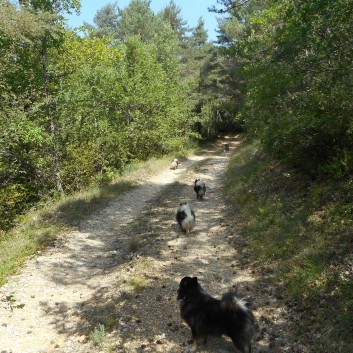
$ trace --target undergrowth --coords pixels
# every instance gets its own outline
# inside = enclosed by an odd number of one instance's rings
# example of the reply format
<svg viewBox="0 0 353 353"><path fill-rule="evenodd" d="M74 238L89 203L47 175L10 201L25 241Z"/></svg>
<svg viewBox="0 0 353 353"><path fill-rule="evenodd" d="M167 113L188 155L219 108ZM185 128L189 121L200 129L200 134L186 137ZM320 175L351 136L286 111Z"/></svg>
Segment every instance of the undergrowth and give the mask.
<svg viewBox="0 0 353 353"><path fill-rule="evenodd" d="M315 346L317 352L351 352L353 325L353 244L353 179L314 181L296 170L290 170L264 153L256 142L243 142L232 156L225 178L225 195L235 211L235 227L244 236L252 252L253 259L274 270L276 280L282 282L291 300L297 304L298 310L306 313L297 333L300 340L312 340L312 332L319 332L320 339L310 343Z"/></svg>
<svg viewBox="0 0 353 353"><path fill-rule="evenodd" d="M107 333L104 325L102 324L100 324L91 332L90 337L91 341L93 342L94 346L101 348L101 349L108 345Z"/></svg>

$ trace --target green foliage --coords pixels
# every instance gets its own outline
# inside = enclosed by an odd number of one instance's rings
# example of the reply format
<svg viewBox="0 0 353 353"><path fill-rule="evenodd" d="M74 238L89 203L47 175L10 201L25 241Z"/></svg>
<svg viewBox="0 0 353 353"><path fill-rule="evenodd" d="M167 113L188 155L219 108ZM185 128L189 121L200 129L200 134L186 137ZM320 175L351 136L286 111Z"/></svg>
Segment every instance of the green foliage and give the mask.
<svg viewBox="0 0 353 353"><path fill-rule="evenodd" d="M72 10L78 12L79 12L81 4L79 0L30 0L32 1L24 0L19 0L19 2L22 7L26 7L31 8L36 11L40 10L46 12L60 13L63 12L71 13Z"/></svg>
<svg viewBox="0 0 353 353"><path fill-rule="evenodd" d="M119 10L117 2L115 2L112 4L108 3L108 4L104 6L99 10L97 12L94 18L94 22L98 28L93 29L95 34L99 37L110 36L114 37L115 34L119 25Z"/></svg>
<svg viewBox="0 0 353 353"><path fill-rule="evenodd" d="M117 3L103 7L97 14L95 22L97 27L92 29L91 34L100 36L104 33L109 34L120 42L124 42L129 48L134 37L139 39L142 43L151 45L157 50L155 54L158 60L169 79L173 79L175 83L180 82L180 72L185 83L184 90L190 92L188 108L194 111L192 120L198 124L192 128L198 133L193 136L201 136L205 131L210 131L207 120L211 120L229 114L228 110L215 108L208 117L201 113L202 106L214 100L212 93L219 92L217 96L222 96L211 68L213 62L215 50L214 46L207 42L207 32L204 27L204 22L201 17L196 27L192 29L187 27L187 23L180 17L180 10L172 0L159 14L154 15L150 8L150 2L138 0L132 2L124 9L118 8ZM169 146L177 146L178 138L173 138L173 143L170 137L164 141L165 150L170 150ZM211 138L216 134L213 133L202 137ZM169 125L163 124L163 132ZM156 79L164 79L157 74ZM156 139L160 139L160 134L156 134ZM190 129L190 123L185 128ZM145 89L138 87L141 92ZM218 107L217 102L213 107ZM181 67L178 61L180 57ZM150 135L148 139L154 139ZM147 59L146 64L150 65ZM213 125L217 125L213 120Z"/></svg>
<svg viewBox="0 0 353 353"><path fill-rule="evenodd" d="M148 1L134 1L124 10L108 8L98 14L96 19L100 24L109 23L114 26L107 16L119 12L120 29L124 29L124 44L116 41L116 34L113 30L110 37L88 34L84 39L64 29L58 12L77 7L77 1L37 1L24 5L17 10L8 1L0 10L0 87L0 98L3 103L0 108L0 124L5 127L0 132L0 173L2 217L0 221L0 228L6 229L12 225L18 215L24 212L40 200L52 196L68 194L95 184L108 183L132 161L146 159L154 155L168 154L183 147L189 138L188 105L185 87L180 79L180 71L176 53L178 46L178 37L169 25L151 12ZM144 37L140 31L142 25L147 26ZM156 30L152 34L150 26L155 26Z"/></svg>
<svg viewBox="0 0 353 353"><path fill-rule="evenodd" d="M322 182L314 182L296 170L292 170L265 154L258 143L243 143L232 159L226 177L226 196L237 212L234 216L237 229L250 246L254 261L260 266L272 268L273 281L282 281L291 299L297 302L300 310L307 310L313 313L306 318L303 327L312 327L321 331L326 338L315 346L318 352L336 351L338 341L343 352L349 352L353 324L352 317L352 293L353 279L351 270L352 258L351 248L353 239L352 234L352 182L351 177L333 184L328 181ZM305 338L306 332L299 333Z"/></svg>
<svg viewBox="0 0 353 353"><path fill-rule="evenodd" d="M200 47L204 46L207 42L208 37L207 32L207 31L204 26L205 26L205 23L202 17L200 17L196 26L193 30L192 33L192 46L196 47Z"/></svg>
<svg viewBox="0 0 353 353"><path fill-rule="evenodd" d="M142 42L151 42L160 29L158 28L159 22L157 17L156 17L150 7L150 0L131 0L128 6L124 9L119 11L119 15L121 16L119 23L118 31L120 39L125 40L131 36L135 36L140 38Z"/></svg>
<svg viewBox="0 0 353 353"><path fill-rule="evenodd" d="M55 127L54 122L48 113L52 103L48 75L43 69L43 58L48 58L44 54L49 48L60 45L61 39L58 17L55 13L38 12L34 13L29 5L19 9L6 0L0 11L0 87L0 98L2 103L0 107L0 123L2 127L0 134L0 181L2 188L2 218L0 222L0 227L6 229L11 225L17 215L29 208L52 189L55 182L53 167L55 144L54 133ZM36 2L33 6L39 8L42 3Z"/></svg>
<svg viewBox="0 0 353 353"><path fill-rule="evenodd" d="M133 291L138 292L142 290L142 289L146 287L146 283L147 283L146 279L142 277L133 277L128 280L128 284L132 289Z"/></svg>
<svg viewBox="0 0 353 353"><path fill-rule="evenodd" d="M106 174L108 170L119 171L130 161L137 159L144 160L153 155L168 153L182 145L187 137L187 132L183 131L187 115L185 104L185 96L181 93L182 87L178 79L175 60L168 48L174 48L162 38L154 45L144 44L140 39L131 37L120 47L106 47L106 59L102 60L102 55L98 66L95 61L85 62L84 66L78 68L76 73L63 82L60 97L61 114L62 138L65 149L62 176L66 184L76 184L75 179L83 186L88 184L97 173ZM96 53L95 45L98 44L98 52L102 53L101 42L94 39L85 38L84 43ZM108 51L115 52L118 55L108 55ZM73 141L69 145L64 141ZM75 107L74 115L71 107ZM77 62L83 62L80 58Z"/></svg>
<svg viewBox="0 0 353 353"><path fill-rule="evenodd" d="M236 60L242 60L247 87L244 108L242 112L248 132L260 138L265 147L294 166L299 166L311 174L326 177L340 176L351 171L353 167L352 160L352 102L351 98L352 84L352 55L350 34L353 30L350 13L351 1L347 0L331 1L324 0L296 1L292 0L259 2L254 0L232 10L232 18L223 24L223 29L232 41L230 51Z"/></svg>
<svg viewBox="0 0 353 353"><path fill-rule="evenodd" d="M18 8L6 0L0 10L0 98L3 103L0 107L0 124L4 127L0 132L1 229L7 229L13 225L17 217L41 200L65 195L98 184L108 183L130 163L184 150L191 137L199 136L192 129L194 121L202 124L209 137L216 134L219 107L211 97L201 98L212 83L211 76L206 77L208 57L214 58L213 47L208 42L202 20L187 39L188 28L173 0L158 16L152 13L149 1L133 0L125 10L118 8L117 4L108 5L98 12L95 19L96 28L90 27L83 39L71 31L65 30L61 15L64 11L79 10L78 1L46 1L22 2ZM185 54L184 67L179 60L182 46ZM199 86L197 94L190 94L191 88ZM186 73L188 63L191 69Z"/></svg>
<svg viewBox="0 0 353 353"><path fill-rule="evenodd" d="M30 150L32 144L24 141L23 134L25 135L26 131L22 131L21 128L8 131L5 127L0 134L0 143L1 145L0 154L0 229L6 230L10 227L18 212L26 209L26 204L37 200L36 193L35 178L36 180L34 160L35 152ZM0 114L0 122L2 126L5 126L5 120Z"/></svg>
<svg viewBox="0 0 353 353"><path fill-rule="evenodd" d="M130 37L138 37L143 43L151 43L160 31L160 27L162 23L160 16L155 16L150 7L150 0L131 0L127 7L123 9L118 7L118 1L113 4L108 4L98 11L94 18L95 27L91 25L86 25L90 30L92 35L100 37L106 36L110 36L121 42L125 42Z"/></svg>
<svg viewBox="0 0 353 353"><path fill-rule="evenodd" d="M107 342L107 333L104 325L103 324L99 324L98 326L94 328L93 332L91 332L90 337L94 345L100 348L104 348Z"/></svg>
<svg viewBox="0 0 353 353"><path fill-rule="evenodd" d="M137 252L140 247L141 246L140 241L138 238L134 237L130 240L129 247L129 251L133 253L133 252Z"/></svg>
<svg viewBox="0 0 353 353"><path fill-rule="evenodd" d="M181 8L177 6L174 0L170 0L170 1L165 7L158 15L162 18L164 22L168 23L171 27L171 28L177 35L180 42L183 42L186 38L186 34L189 30L187 23L182 17L181 14Z"/></svg>

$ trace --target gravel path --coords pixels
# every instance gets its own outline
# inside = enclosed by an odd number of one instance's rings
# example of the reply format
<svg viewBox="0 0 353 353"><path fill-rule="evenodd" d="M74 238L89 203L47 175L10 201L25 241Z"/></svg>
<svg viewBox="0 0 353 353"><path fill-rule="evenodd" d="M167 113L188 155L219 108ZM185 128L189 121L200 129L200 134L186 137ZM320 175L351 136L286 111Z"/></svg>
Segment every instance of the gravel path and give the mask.
<svg viewBox="0 0 353 353"><path fill-rule="evenodd" d="M79 229L56 241L55 245L27 262L18 275L11 278L8 284L0 288L0 353L40 353L143 352L188 352L190 335L188 327L181 322L176 294L179 281L184 276L197 276L204 289L214 296L219 296L232 286L236 286L241 294L252 301L259 328L253 347L253 353L268 352L309 352L306 347L296 344L290 325L292 313L283 303L279 288L268 287L265 280L267 276L260 267L249 262L247 250L237 232L222 196L222 178L228 162L229 154L222 152L219 144L205 154L189 158L176 170L164 170L149 178L137 188L128 192L80 225ZM182 201L188 201L196 214L196 226L189 236L180 232L175 220L176 209ZM229 339L211 339L199 352L236 352ZM197 201L192 185L196 177L206 181L207 191L203 201ZM239 142L235 138L227 140L230 144L230 154Z"/></svg>

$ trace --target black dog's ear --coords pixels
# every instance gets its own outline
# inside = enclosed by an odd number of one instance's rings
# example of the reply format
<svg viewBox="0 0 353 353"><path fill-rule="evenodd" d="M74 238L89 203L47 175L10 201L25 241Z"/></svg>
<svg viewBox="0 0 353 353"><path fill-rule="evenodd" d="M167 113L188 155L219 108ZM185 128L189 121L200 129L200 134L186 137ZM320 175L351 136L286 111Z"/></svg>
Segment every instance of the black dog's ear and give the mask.
<svg viewBox="0 0 353 353"><path fill-rule="evenodd" d="M180 283L180 286L186 287L192 280L192 278L190 277L186 277L182 278L182 279Z"/></svg>
<svg viewBox="0 0 353 353"><path fill-rule="evenodd" d="M196 284L198 283L197 277L193 277L192 280L193 283Z"/></svg>

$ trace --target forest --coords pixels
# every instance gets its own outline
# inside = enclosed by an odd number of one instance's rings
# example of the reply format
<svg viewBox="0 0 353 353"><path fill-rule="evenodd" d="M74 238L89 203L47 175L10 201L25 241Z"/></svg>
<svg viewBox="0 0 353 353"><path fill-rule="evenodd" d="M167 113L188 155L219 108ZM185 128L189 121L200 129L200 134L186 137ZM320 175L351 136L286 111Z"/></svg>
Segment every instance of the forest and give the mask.
<svg viewBox="0 0 353 353"><path fill-rule="evenodd" d="M117 0L97 10L94 21L76 29L68 28L67 14L80 12L80 0L0 0L0 248L13 236L12 232L29 212L88 189L108 185L136 163L156 158L185 156L190 148L204 145L220 136L240 133L247 144L230 162L225 181L226 195L236 211L237 229L248 236L249 243L260 262L275 265L287 290L303 312L315 308L319 314L310 317L320 330L325 326L328 341L340 352L350 351L353 307L352 249L353 181L353 41L352 0L215 0L209 11L219 15L216 42L209 41L203 17L194 28L184 20L177 4L172 0L158 13L151 11L151 0L131 0L127 7L121 9ZM1 266L8 260L0 260L1 285L24 262L15 257L16 265ZM36 250L20 251L24 257Z"/></svg>
<svg viewBox="0 0 353 353"><path fill-rule="evenodd" d="M353 165L352 80L351 0L217 1L211 11L225 15L219 20L218 43L209 42L202 17L195 28L190 28L173 0L159 14L152 13L149 0L132 0L125 9L120 9L117 2L104 6L96 13L93 24L86 24L78 31L68 29L65 14L80 10L80 2L76 0L31 0L18 2L1 0L0 17L0 127L0 228L5 231L11 228L18 216L31 207L93 185L109 182L131 162L174 153L197 141L212 139L220 133L243 130L251 137L259 139L266 150L285 162L317 178L337 178L349 175Z"/></svg>
<svg viewBox="0 0 353 353"><path fill-rule="evenodd" d="M46 1L1 1L0 24L1 71L0 144L0 229L8 230L17 217L31 207L93 185L109 182L131 162L179 151L192 140L210 137L215 133L214 122L206 108L216 102L217 97L212 93L214 77L212 71L222 66L222 59L217 58L216 46L207 42L207 34L201 17L197 28L189 28L180 15L180 10L173 1L158 15L150 10L150 1L133 0L125 10L119 9L116 3L107 5L97 12L93 25L85 25L80 35L66 26L65 13L80 10L80 1ZM205 67L201 77L199 67Z"/></svg>

